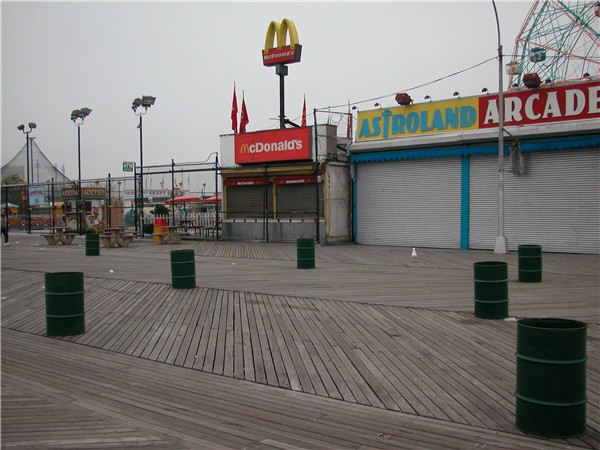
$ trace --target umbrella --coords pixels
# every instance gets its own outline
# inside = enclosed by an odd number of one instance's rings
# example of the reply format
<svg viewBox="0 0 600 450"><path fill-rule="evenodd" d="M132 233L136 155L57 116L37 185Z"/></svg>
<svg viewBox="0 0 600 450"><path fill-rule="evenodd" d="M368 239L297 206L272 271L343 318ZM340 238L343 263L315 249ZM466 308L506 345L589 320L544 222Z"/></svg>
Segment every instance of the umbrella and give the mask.
<svg viewBox="0 0 600 450"><path fill-rule="evenodd" d="M214 203L223 201L221 196L213 196L211 197L205 198L204 201L206 203Z"/></svg>
<svg viewBox="0 0 600 450"><path fill-rule="evenodd" d="M191 195L183 195L185 196L181 196L169 199L164 202L165 204L180 203L186 203L201 202L202 200L200 197Z"/></svg>

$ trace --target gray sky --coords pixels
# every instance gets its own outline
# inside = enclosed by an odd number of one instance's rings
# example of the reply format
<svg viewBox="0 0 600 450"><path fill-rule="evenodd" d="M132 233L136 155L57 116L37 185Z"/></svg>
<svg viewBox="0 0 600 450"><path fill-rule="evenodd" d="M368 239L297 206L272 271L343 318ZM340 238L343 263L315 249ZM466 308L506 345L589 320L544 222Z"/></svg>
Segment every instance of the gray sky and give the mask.
<svg viewBox="0 0 600 450"><path fill-rule="evenodd" d="M305 94L309 125L313 125L312 109L356 103L360 110L372 109L375 101L392 106L395 93L407 91L417 103L427 94L435 100L449 99L456 90L464 97L479 95L484 85L492 92L498 92L498 63L495 59L467 72L416 90L411 88L465 69L497 56L497 31L492 1L463 2L309 3L117 2L2 2L2 165L9 161L25 144L25 136L16 128L20 123L37 122L38 128L31 134L47 157L73 179L77 179L77 131L70 119L71 110L87 107L93 110L81 129L82 179L122 175L122 161L139 161L138 119L131 110L132 99L146 94L158 98L143 120L144 165L152 165L205 160L211 152L219 151L219 135L232 133L230 115L234 82L240 104L244 93L250 121L247 131L277 128L279 109L279 80L274 67L263 67L261 54L269 21L288 18L295 22L303 49L301 63L289 65L289 76L285 78L286 117L299 123ZM510 2L499 0L497 4L504 55L512 54L514 42L533 2ZM328 120L327 114L318 114L320 124ZM347 112L347 105L333 111Z"/></svg>

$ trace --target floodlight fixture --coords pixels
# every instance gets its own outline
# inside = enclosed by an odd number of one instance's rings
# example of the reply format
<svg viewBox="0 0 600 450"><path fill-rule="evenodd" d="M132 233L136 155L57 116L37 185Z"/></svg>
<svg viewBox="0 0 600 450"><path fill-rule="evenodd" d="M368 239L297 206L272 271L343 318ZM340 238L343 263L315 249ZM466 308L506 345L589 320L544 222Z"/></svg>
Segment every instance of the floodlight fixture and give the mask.
<svg viewBox="0 0 600 450"><path fill-rule="evenodd" d="M153 106L155 102L156 98L157 97L149 96L143 96L142 99L142 106L144 106L146 108Z"/></svg>
<svg viewBox="0 0 600 450"><path fill-rule="evenodd" d="M399 93L395 95L395 100L399 105L403 106L407 106L410 105L413 101L409 94L407 93Z"/></svg>
<svg viewBox="0 0 600 450"><path fill-rule="evenodd" d="M29 128L34 129L37 127L36 123L31 122L27 125L29 125Z"/></svg>
<svg viewBox="0 0 600 450"><path fill-rule="evenodd" d="M139 172L140 178L139 184L140 190L140 197L138 200L137 194L135 199L136 209L136 214L139 207L140 215L136 215L135 221L136 233L138 229L138 219L143 219L144 192L143 177L143 170L144 166L143 161L143 133L142 116L146 114L149 108L155 104L156 97L145 95L140 99L139 97L134 99L132 103L132 109L135 115L140 117L138 126L140 137L140 162L139 166L140 174ZM143 225L141 228L141 235L143 238Z"/></svg>
<svg viewBox="0 0 600 450"><path fill-rule="evenodd" d="M19 129L17 130L24 131L25 127L26 126L22 124L17 127Z"/></svg>
<svg viewBox="0 0 600 450"><path fill-rule="evenodd" d="M135 112L136 110L136 109L142 105L142 102L140 98L135 98L132 103L132 108Z"/></svg>

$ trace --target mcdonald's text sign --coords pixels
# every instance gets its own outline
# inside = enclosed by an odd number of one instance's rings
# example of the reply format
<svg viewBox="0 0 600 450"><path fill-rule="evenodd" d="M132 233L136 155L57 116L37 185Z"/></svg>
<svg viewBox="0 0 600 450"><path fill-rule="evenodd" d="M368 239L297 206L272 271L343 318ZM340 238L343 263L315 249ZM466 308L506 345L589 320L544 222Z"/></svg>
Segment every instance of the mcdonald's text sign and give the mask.
<svg viewBox="0 0 600 450"><path fill-rule="evenodd" d="M264 66L272 66L280 64L287 64L300 62L302 46L299 43L298 34L294 23L290 20L286 18L280 23L273 21L269 24L265 40L265 45L262 54ZM289 34L289 45L286 41ZM275 47L275 39L278 41Z"/></svg>
<svg viewBox="0 0 600 450"><path fill-rule="evenodd" d="M310 134L310 128L292 128L241 134L235 135L234 142L235 164L251 164L255 163L309 160L311 159Z"/></svg>

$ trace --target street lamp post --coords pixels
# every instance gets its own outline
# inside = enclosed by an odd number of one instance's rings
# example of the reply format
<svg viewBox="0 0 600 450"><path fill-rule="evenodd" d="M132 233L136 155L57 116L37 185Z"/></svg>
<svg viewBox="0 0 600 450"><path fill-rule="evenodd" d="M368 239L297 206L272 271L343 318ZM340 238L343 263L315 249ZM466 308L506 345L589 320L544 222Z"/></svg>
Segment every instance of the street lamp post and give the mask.
<svg viewBox="0 0 600 450"><path fill-rule="evenodd" d="M71 119L77 127L78 155L78 188L77 213L77 226L79 235L83 235L82 219L82 215L84 208L82 204L81 168L81 156L80 133L80 128L86 117L93 111L88 108L80 108L82 109L72 111L71 115Z"/></svg>
<svg viewBox="0 0 600 450"><path fill-rule="evenodd" d="M140 219L142 220L144 215L143 212L144 202L143 179L143 134L142 129L143 125L142 116L146 114L149 108L155 104L156 97L148 96L142 96L142 98L135 98L132 103L132 109L135 115L139 117L139 125L138 125L140 136L140 205L137 206L140 208ZM141 235L143 238L143 220L141 226Z"/></svg>
<svg viewBox="0 0 600 450"><path fill-rule="evenodd" d="M29 131L25 131L25 127L24 123L16 127L26 135L26 164L27 174L26 178L27 186L26 200L27 216L27 230L28 234L31 234L31 211L29 195L29 185L32 180L30 180L30 140L29 135L37 126L34 122L28 122Z"/></svg>
<svg viewBox="0 0 600 450"><path fill-rule="evenodd" d="M508 245L507 240L504 234L504 144L503 140L504 124L504 110L503 87L503 53L500 36L500 30L498 14L494 0L492 0L496 20L498 40L499 82L498 107L499 120L498 123L498 210L498 235L495 240L494 253L499 254L504 254L508 253Z"/></svg>

